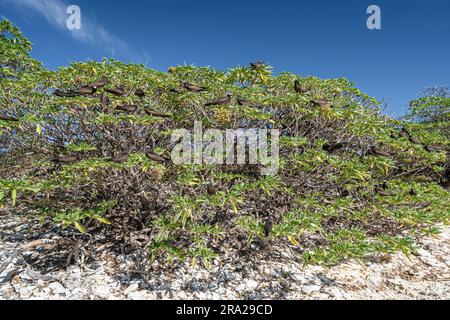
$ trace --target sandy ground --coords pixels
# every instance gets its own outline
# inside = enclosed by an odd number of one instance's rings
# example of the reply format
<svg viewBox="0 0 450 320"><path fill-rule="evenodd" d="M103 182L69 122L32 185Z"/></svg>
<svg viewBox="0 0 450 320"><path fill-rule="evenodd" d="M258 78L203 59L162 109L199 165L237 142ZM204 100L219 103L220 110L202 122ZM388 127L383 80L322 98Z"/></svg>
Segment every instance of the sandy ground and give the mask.
<svg viewBox="0 0 450 320"><path fill-rule="evenodd" d="M106 250L100 254L96 262L76 265L48 272L30 262L46 248L33 247L18 253L18 244L32 243L22 233L30 232L26 222L17 221L18 218L0 216L0 299L130 299L134 300L153 299L409 299L450 299L450 226L441 226L442 232L438 237L422 239L417 251L409 258L399 252L380 261L361 264L351 261L329 268L314 266L303 268L295 255L287 249L278 249L278 259L241 259L235 256L225 257L209 270L200 267L182 266L170 272L136 272L132 255L127 256L115 254ZM51 238L51 234L47 234L46 238Z"/></svg>

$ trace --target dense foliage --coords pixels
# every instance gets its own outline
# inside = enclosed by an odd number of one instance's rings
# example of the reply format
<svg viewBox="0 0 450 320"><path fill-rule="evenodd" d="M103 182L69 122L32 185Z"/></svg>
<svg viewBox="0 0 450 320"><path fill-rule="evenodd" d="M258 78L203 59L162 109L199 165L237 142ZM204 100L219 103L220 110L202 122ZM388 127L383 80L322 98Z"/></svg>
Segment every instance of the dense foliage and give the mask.
<svg viewBox="0 0 450 320"><path fill-rule="evenodd" d="M450 120L450 90L445 87L429 87L422 93L422 97L418 99L412 101L410 105L410 113L409 117L414 119L419 122L436 123L442 123L446 121L447 125Z"/></svg>
<svg viewBox="0 0 450 320"><path fill-rule="evenodd" d="M379 114L376 101L358 90L346 79L323 80L313 77L304 78L286 71L274 77L269 66L262 64L220 71L205 67L185 66L171 67L167 73L112 60L78 63L53 71L45 70L29 57L30 44L8 21L2 21L0 41L1 58L0 127L0 205L3 212L25 214L46 221L52 221L71 231L84 241L96 241L99 237L136 247L148 249L153 258L200 261L208 266L212 259L228 251L261 251L275 245L288 246L299 253L305 262L333 264L350 257L358 258L400 250L408 253L413 249L414 236L437 233L436 223L449 221L449 192L443 189L450 142L439 130L429 130L427 124L390 119ZM171 132L179 128L192 129L195 120L202 121L204 128L279 128L282 132L280 143L280 170L277 176L261 176L257 165L228 166L198 165L175 165L163 159L171 157ZM226 96L227 92L234 93L229 104L206 106L207 102ZM206 88L198 91L183 85L184 81ZM295 80L300 82L301 90L295 90ZM88 85L106 79L97 86ZM268 231L269 222L274 226Z"/></svg>

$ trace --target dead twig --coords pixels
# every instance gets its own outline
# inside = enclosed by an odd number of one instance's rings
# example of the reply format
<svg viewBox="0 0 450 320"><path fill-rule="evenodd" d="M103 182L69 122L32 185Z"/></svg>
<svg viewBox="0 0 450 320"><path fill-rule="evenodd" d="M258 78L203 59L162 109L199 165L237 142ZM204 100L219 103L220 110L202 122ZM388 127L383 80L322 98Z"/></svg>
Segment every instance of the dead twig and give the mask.
<svg viewBox="0 0 450 320"><path fill-rule="evenodd" d="M2 273L9 265L13 260L19 256L24 252L28 251L37 247L42 247L47 250L49 250L53 249L58 245L58 241L54 240L46 239L42 239L40 240L36 240L21 246L12 253L5 261L5 262L0 265L0 273Z"/></svg>

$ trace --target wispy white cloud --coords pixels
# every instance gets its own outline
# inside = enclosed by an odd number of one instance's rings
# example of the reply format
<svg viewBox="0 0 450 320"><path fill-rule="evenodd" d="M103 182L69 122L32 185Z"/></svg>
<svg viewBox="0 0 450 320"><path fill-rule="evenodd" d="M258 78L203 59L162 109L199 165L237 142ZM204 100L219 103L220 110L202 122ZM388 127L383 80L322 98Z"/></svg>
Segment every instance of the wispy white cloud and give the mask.
<svg viewBox="0 0 450 320"><path fill-rule="evenodd" d="M83 9L81 6L81 29L77 30L69 30L66 25L68 15L66 11L69 5L62 0L2 0L26 14L38 14L45 18L53 27L61 31L70 33L73 38L80 42L104 49L114 56L125 54L129 55L131 51L129 45L124 41L104 28L103 26L88 17L83 13ZM149 54L145 52L141 54L132 54L133 60L139 60L138 63L149 63Z"/></svg>
<svg viewBox="0 0 450 320"><path fill-rule="evenodd" d="M133 63L139 64L150 65L152 59L149 53L145 51L140 52L142 53L133 54L131 57L130 61Z"/></svg>

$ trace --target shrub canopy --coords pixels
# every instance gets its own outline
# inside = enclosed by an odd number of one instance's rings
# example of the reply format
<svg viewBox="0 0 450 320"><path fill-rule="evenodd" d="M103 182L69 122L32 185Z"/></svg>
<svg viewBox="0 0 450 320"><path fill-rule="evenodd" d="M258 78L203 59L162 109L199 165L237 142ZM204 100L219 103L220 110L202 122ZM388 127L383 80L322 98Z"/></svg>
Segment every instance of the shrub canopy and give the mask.
<svg viewBox="0 0 450 320"><path fill-rule="evenodd" d="M333 264L350 257L361 258L372 254L403 250L406 254L411 250L413 235L438 232L434 225L440 222L449 223L449 195L445 188L449 141L439 130L430 130L426 123L405 122L380 115L377 101L361 92L347 79L323 79L304 77L287 72L273 76L271 67L264 64L221 71L207 67L185 66L171 67L166 73L109 59L98 62L75 63L54 71L46 70L29 57L30 43L6 20L0 23L0 116L0 205L4 212L19 213L56 223L87 241L86 233L150 250L153 258L202 261L207 266L212 259L228 250L262 250L268 243L288 246L300 253L305 262ZM192 129L195 121L201 121L205 128L227 129L240 128L276 128L281 130L280 147L280 169L277 176L261 176L258 165L176 165L146 156L147 149L168 159L172 150L171 133L178 128ZM205 106L208 102L225 96L228 91L234 93L230 104ZM204 87L204 91L194 92L185 88L183 81ZM88 87L100 79L107 79L106 86ZM124 106L137 106L135 113L120 109ZM273 221L273 228L265 238L268 220ZM293 85L298 79L303 92L296 92ZM119 161L111 161L119 154L126 156ZM146 94L142 97L135 94L139 88Z"/></svg>

